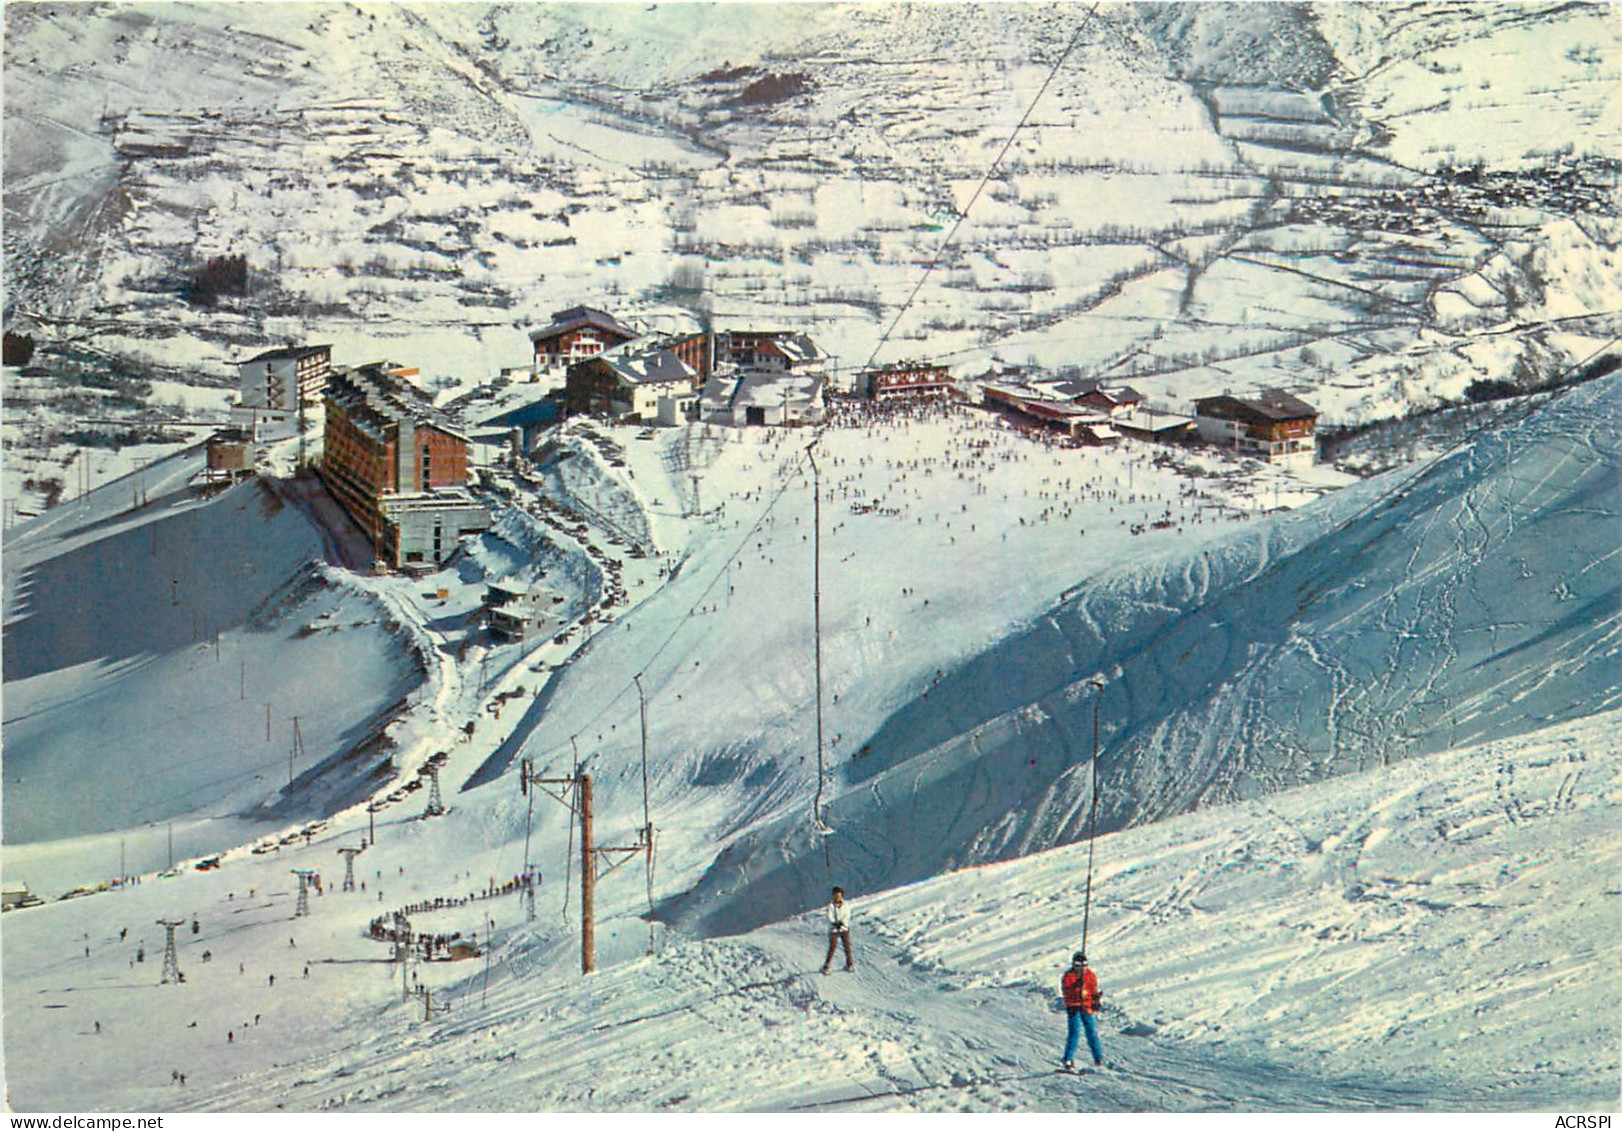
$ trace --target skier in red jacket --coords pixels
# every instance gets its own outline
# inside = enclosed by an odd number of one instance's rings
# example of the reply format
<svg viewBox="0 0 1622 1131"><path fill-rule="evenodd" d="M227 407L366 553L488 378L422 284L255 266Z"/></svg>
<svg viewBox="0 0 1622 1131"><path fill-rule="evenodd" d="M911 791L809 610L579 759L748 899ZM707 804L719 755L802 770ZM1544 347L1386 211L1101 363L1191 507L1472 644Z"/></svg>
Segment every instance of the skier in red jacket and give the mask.
<svg viewBox="0 0 1622 1131"><path fill-rule="evenodd" d="M1078 952L1073 955L1072 965L1061 978L1061 987L1068 1018L1067 1040L1061 1066L1066 1070L1073 1070L1080 1032L1084 1027L1088 1044L1096 1065L1103 1065L1104 1059L1094 1016L1101 999L1095 974L1087 964L1085 954Z"/></svg>

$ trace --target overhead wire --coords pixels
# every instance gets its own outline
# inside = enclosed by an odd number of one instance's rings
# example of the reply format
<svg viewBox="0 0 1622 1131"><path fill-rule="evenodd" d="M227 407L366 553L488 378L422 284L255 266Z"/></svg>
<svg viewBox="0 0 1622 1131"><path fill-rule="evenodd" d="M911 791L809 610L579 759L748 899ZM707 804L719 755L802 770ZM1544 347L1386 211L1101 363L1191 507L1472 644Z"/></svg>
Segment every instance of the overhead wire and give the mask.
<svg viewBox="0 0 1622 1131"><path fill-rule="evenodd" d="M965 207L960 211L952 228L938 246L923 277L902 305L870 357L869 367L915 300L924 282L956 235L959 229L991 180L1039 102L1095 17L1102 0L1095 0L1080 22L1023 115L1016 124ZM756 519L699 594L700 599L707 596L740 556L748 542L770 516L789 488L802 472L801 461L820 441L830 424L825 422L814 427L811 441L788 464L782 475L782 481ZM666 637L642 665L636 676L644 676L685 627L685 618ZM604 717L635 684L626 684L576 731L585 729ZM554 754L561 749L561 745L542 753Z"/></svg>
<svg viewBox="0 0 1622 1131"><path fill-rule="evenodd" d="M935 269L946 249L953 243L962 224L997 171L1047 90L1096 14L1101 0L1096 1L1079 23L1062 53L1050 69L1045 79L965 205L959 212L951 228L940 243L922 275L869 356L868 364L870 368Z"/></svg>

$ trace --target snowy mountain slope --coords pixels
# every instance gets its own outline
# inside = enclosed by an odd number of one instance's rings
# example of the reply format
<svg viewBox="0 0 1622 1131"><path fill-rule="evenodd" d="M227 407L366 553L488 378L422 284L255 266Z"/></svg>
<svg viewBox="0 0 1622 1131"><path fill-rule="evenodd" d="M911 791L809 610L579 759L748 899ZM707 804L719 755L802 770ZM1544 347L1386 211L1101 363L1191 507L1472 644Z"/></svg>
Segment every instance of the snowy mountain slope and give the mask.
<svg viewBox="0 0 1622 1131"><path fill-rule="evenodd" d="M1080 844L883 893L855 892L857 974L817 977L823 933L814 915L727 940L666 939L649 959L636 921L610 918L598 936L618 961L586 981L570 968L574 952L556 875L549 875L535 924L511 895L412 917L420 930L496 933L490 963L413 963L410 972L448 1012L424 1022L421 998L406 1002L386 945L362 937L368 918L400 902L479 888L486 854L468 843L466 820L390 822L358 868L370 890L343 894L330 882L307 919L292 920L288 867L331 867L334 837L269 860L233 856L222 870L6 917L8 1099L17 1110L481 1110L1541 1110L1604 1106L1614 1100L1619 981L1614 878L1622 850L1612 818L1622 793L1615 713L1503 742L1438 754L1098 838L1089 946L1107 993L1101 1027L1110 1069L1073 1078L1054 1075L1064 1018L1052 1008L1058 971L1078 943L1087 851ZM180 937L184 986L157 986L151 918L183 912L200 917L202 933ZM148 966L127 963L137 933L146 937ZM608 877L598 891L617 904L630 886Z"/></svg>
<svg viewBox="0 0 1622 1131"><path fill-rule="evenodd" d="M1622 586L1618 582L1620 387L1612 377L1571 390L1520 421L1411 473L1397 473L1342 494L1253 538L1088 585L1028 631L1015 633L952 673L861 741L869 755L844 765L843 788L830 805L831 846L841 874L870 888L913 882L946 869L1022 854L1083 837L1089 812L1095 674L1108 683L1097 703L1102 732L1100 821L1109 829L1460 745L1500 739L1617 708L1622 689ZM731 933L814 905L825 876L823 852L801 813L752 832L719 857L705 883L674 901L677 921Z"/></svg>
<svg viewBox="0 0 1622 1131"><path fill-rule="evenodd" d="M92 837L51 866L38 859L19 876L44 890L114 875L118 832L187 817L176 845L182 857L231 847L255 833L230 820L214 829L203 818L255 813L284 821L322 813L374 787L373 772L384 753L362 754L380 716L395 708L420 679L420 665L375 605L322 575L323 532L288 496L251 481L202 502L185 484L203 461L196 450L152 465L147 474L148 503L133 509L120 482L8 532L5 548L4 734L8 876L15 875L13 849L30 842ZM149 840L130 862L132 874L153 867ZM290 760L295 716L303 749L297 764ZM86 875L87 858L102 865Z"/></svg>
<svg viewBox="0 0 1622 1131"><path fill-rule="evenodd" d="M830 768L864 765L870 738L892 715L936 686L948 672L1042 617L1066 589L1099 572L1225 538L1265 500L1297 505L1346 480L1319 472L1303 480L1268 469L1232 467L1205 452L1057 450L1033 444L981 409L932 409L913 420L864 424L860 415L822 435L825 754ZM639 730L633 676L640 675L648 703L653 799L675 858L697 868L713 857L717 832L726 839L772 815L805 813L817 782L810 549L812 506L801 434L695 428L644 440L619 427L631 487L675 573L653 593L631 588L632 607L563 669L469 784L483 789L523 756L547 772L571 770L577 752L612 778L603 805L640 805ZM627 495L592 502L599 514L624 508ZM569 473L577 491L599 480L585 468Z"/></svg>
<svg viewBox="0 0 1622 1131"><path fill-rule="evenodd" d="M821 959L814 920L710 944L658 926L656 961L638 960L650 937L642 877L618 871L598 885L600 977L576 981L578 881L563 875L571 835L554 802L538 799L531 823L510 772L460 792L502 737L481 704L536 675L509 654L488 690L477 653L456 664L457 612L481 587L444 572L456 595L448 607L405 578L363 582L434 656L426 685L394 733L402 767L446 749L447 817L421 821L421 794L378 816L378 843L359 860L366 893L337 891L335 850L368 836L367 814L353 805L307 845L295 840L270 857L232 850L221 868L6 916L6 1000L37 1002L5 1016L10 1097L19 1108L63 1103L61 1065L95 1056L98 1105L252 1109L475 1106L494 1108L779 1108L808 1104L984 1109L1442 1108L1589 1102L1611 1046L1564 1003L1581 988L1606 996L1603 914L1615 807L1613 715L1477 750L1452 752L1103 837L1092 941L1123 1014L1106 1018L1105 1039L1123 1064L1082 1099L1045 1069L1055 1052L1049 966L1074 946L1079 846L876 897L851 850L881 844L836 807L835 876L860 896L863 970L848 982L795 979ZM697 885L696 907L776 919L761 868L706 867L779 813L794 814L793 852L805 844L814 774L803 759L813 726L805 670L810 614L803 600L809 494L801 476L758 530L750 530L794 454L796 434L668 432L642 442L633 428L596 429L566 466L617 442L626 468L581 466L557 481L597 513L624 517L640 506L660 551L680 553L677 577L631 588L633 605L561 671L541 672L552 697L527 749L545 770L565 770L571 732L596 778L601 842L630 843L641 818L633 672L644 671L651 698L653 806L660 837L654 896L665 902ZM1034 450L976 412L829 431L824 463L831 736L875 730L914 697L944 698L934 667L968 664L1092 570L1132 562L1157 586L1183 575L1177 546L1205 542L1236 578L1257 573L1256 549L1225 519L1275 494L1269 479L1202 477L1146 454ZM387 945L363 937L370 918L413 901L464 897L521 869L526 845L546 876L533 923L513 895L412 914L416 930L498 938L487 992L481 962L412 966L453 1012L420 1029L421 1000L404 1003ZM1550 1072L1507 1081L1477 1044L1500 964L1547 962L1528 1002ZM1524 475L1574 393L1499 436L1476 472ZM1318 502L1268 537L1281 554L1292 524L1331 529L1391 490L1377 481ZM1467 985L1455 1012L1398 984L1370 1001L1357 974L1417 964L1430 984ZM202 932L182 940L183 987L155 987L158 933L141 922L196 914ZM92 1046L89 1021L121 1039L132 993L151 1003L173 1040ZM1159 933L1181 926L1233 950L1170 972ZM328 881L310 919L291 921L290 867L317 867ZM848 800L895 792L856 760L834 785ZM1402 1070L1371 1069L1366 1033L1398 1026L1388 1045ZM719 561L747 536L752 547L722 593L711 583ZM1476 872L1510 862L1503 912ZM480 553L491 568L529 568L507 544ZM1002 884L993 897L955 896L949 884ZM479 734L453 743L455 720L479 714ZM1221 979L1194 1011L1183 985ZM1415 781L1438 782L1439 797L1406 801ZM1179 520L1166 530L1128 531L1169 512ZM913 827L914 839L949 836L939 821ZM32 855L7 844L7 878ZM1308 835L1281 842L1277 813ZM1260 989L1271 1003L1263 1015L1241 1009ZM1279 960L1266 970L1246 957L1245 945ZM998 939L986 956L947 951ZM986 576L1003 580L1000 601L986 601ZM1558 516L1564 493L1532 497ZM1323 988L1321 965L1352 973ZM1513 924L1496 943L1481 921ZM1430 472L1455 491L1473 479ZM1366 838L1356 822L1386 812ZM810 1025L817 1041L782 1041ZM1279 480L1296 502L1307 484ZM1614 422L1596 408L1593 436Z"/></svg>

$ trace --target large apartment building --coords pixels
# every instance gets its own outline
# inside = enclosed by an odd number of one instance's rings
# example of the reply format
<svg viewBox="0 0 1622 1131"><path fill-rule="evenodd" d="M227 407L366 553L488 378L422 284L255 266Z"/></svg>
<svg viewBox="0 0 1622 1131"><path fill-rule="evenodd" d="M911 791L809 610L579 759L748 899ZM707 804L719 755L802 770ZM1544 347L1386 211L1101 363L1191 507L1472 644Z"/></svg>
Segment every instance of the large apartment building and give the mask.
<svg viewBox="0 0 1622 1131"><path fill-rule="evenodd" d="M331 372L326 391L325 452L320 473L330 492L373 541L380 564L408 568L440 563L455 550L457 537L489 528L489 513L467 493L468 441L456 422L401 376L398 367L378 363Z"/></svg>
<svg viewBox="0 0 1622 1131"><path fill-rule="evenodd" d="M327 344L304 346L287 346L266 351L238 363L240 387L240 403L243 408L276 413L297 413L300 403L313 404L321 400L331 369L331 346Z"/></svg>

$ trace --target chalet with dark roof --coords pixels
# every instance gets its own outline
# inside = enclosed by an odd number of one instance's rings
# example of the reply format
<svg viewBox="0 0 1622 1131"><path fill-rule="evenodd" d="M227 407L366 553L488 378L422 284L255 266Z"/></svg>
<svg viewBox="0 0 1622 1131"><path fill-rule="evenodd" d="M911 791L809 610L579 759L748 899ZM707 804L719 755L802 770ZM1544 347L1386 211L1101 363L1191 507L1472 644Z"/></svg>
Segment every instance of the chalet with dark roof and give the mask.
<svg viewBox="0 0 1622 1131"><path fill-rule="evenodd" d="M639 334L605 312L584 306L576 306L553 312L551 324L530 333L536 369L572 364L634 340Z"/></svg>
<svg viewBox="0 0 1622 1131"><path fill-rule="evenodd" d="M1312 464L1316 457L1315 428L1319 412L1310 404L1280 389L1263 388L1252 394L1240 397L1229 393L1194 400L1196 425L1201 438L1245 456L1269 461Z"/></svg>
<svg viewBox="0 0 1622 1131"><path fill-rule="evenodd" d="M586 413L614 419L632 418L651 423L658 419L660 398L692 399L696 391L699 373L673 350L662 348L635 351L629 346L622 346L571 365L567 371L565 389L565 405L568 415Z"/></svg>

